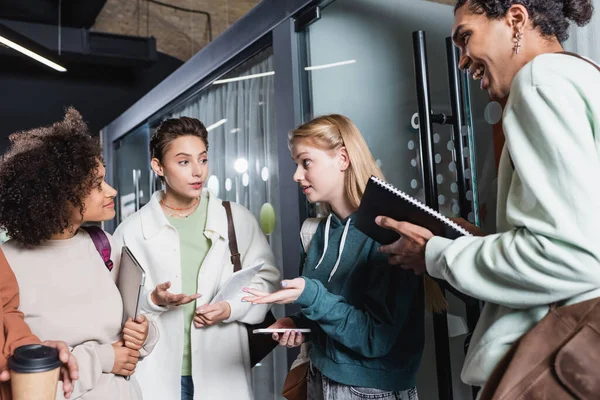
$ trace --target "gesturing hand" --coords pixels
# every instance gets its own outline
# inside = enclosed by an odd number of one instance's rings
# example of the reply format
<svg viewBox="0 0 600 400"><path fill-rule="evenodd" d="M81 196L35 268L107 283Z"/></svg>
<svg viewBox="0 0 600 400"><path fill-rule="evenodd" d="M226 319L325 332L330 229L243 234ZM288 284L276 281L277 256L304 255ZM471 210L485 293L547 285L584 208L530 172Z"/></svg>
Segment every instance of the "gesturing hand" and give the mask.
<svg viewBox="0 0 600 400"><path fill-rule="evenodd" d="M136 318L135 322L130 316L126 321L122 333L125 346L131 349L136 350L140 350L143 346L145 342L148 335L149 323L145 316L141 315Z"/></svg>
<svg viewBox="0 0 600 400"><path fill-rule="evenodd" d="M196 328L202 328L206 326L211 326L216 324L230 317L231 311L230 304L226 301L222 301L211 305L204 305L197 308L193 321Z"/></svg>
<svg viewBox="0 0 600 400"><path fill-rule="evenodd" d="M171 287L171 282L165 282L157 285L151 295L152 302L159 306L177 306L189 303L201 297L200 294L187 295L182 293L180 294L173 294L167 290Z"/></svg>
<svg viewBox="0 0 600 400"><path fill-rule="evenodd" d="M292 303L298 299L302 293L305 287L305 281L302 277L289 280L284 280L280 283L283 289L273 293L268 293L252 288L247 287L242 290L252 296L246 296L242 298L243 301L247 301L256 304L288 304Z"/></svg>
<svg viewBox="0 0 600 400"><path fill-rule="evenodd" d="M125 347L123 341L119 341L112 344L115 354L115 359L112 371L111 372L117 375L126 376L132 375L139 360L140 352L136 350Z"/></svg>
<svg viewBox="0 0 600 400"><path fill-rule="evenodd" d="M412 270L419 275L426 272L425 255L425 250L427 242L434 236L430 231L423 227L406 222L397 221L391 218L378 216L375 223L383 227L394 231L402 236L392 244L381 246L378 250L383 253L389 254L388 262L393 265L398 265L402 268Z"/></svg>

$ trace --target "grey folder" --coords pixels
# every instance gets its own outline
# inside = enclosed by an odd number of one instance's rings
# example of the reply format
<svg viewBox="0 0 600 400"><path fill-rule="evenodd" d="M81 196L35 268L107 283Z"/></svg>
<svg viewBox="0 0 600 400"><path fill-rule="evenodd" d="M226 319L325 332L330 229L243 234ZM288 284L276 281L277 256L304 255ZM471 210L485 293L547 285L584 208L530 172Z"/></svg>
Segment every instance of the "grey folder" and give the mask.
<svg viewBox="0 0 600 400"><path fill-rule="evenodd" d="M118 279L117 286L121 295L123 303L123 323L130 317L134 319L140 314L140 300L143 292L143 288L145 281L145 272L127 246L123 246Z"/></svg>

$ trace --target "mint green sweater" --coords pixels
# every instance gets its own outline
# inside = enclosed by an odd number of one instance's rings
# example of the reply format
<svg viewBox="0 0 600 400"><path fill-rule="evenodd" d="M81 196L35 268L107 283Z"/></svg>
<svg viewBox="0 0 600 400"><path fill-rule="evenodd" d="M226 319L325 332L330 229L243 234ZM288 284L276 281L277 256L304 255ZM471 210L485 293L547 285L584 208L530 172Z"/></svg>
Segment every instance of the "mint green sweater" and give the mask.
<svg viewBox="0 0 600 400"><path fill-rule="evenodd" d="M188 294L193 294L197 293L197 285L199 272L202 264L211 246L211 241L205 236L204 232L206 224L208 208L208 197L204 195L200 197L200 203L195 211L186 218L168 217L168 220L178 232L180 243L182 293ZM191 350L191 338L190 333L196 308L196 303L193 302L180 306L184 313L184 346L181 376L192 376Z"/></svg>
<svg viewBox="0 0 600 400"><path fill-rule="evenodd" d="M432 276L446 280L460 291L487 302L473 335L461 377L468 384L482 386L496 364L514 342L546 314L550 303L572 304L600 295L600 170L600 72L587 62L568 55L547 54L539 56L522 68L514 79L503 117L506 145L499 165L497 220L498 233L484 237L465 237L452 241L436 236L428 242L426 250L427 270ZM511 166L508 150L516 169Z"/></svg>
<svg viewBox="0 0 600 400"><path fill-rule="evenodd" d="M306 326L312 329L310 336L312 347L309 356L312 363L327 377L342 384L396 391L409 389L415 386L415 377L422 355L424 340L424 315L422 281L412 273L388 264L387 257L377 251L379 245L355 228L351 216L342 221L332 213L330 229L326 231L326 221L321 222L313 238L305 260L303 271L306 287L296 303L301 306L300 317L296 317L297 326ZM344 238L344 231L347 224L347 233ZM339 266L334 267L339 257Z"/></svg>

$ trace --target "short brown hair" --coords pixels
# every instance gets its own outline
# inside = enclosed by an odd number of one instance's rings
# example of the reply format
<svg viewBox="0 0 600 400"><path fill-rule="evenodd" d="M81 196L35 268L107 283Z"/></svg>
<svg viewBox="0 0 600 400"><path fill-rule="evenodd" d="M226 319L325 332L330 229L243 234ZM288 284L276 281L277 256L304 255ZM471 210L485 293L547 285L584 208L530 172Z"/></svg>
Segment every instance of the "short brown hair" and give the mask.
<svg viewBox="0 0 600 400"><path fill-rule="evenodd" d="M155 158L162 163L164 155L170 143L176 139L183 136L196 136L202 140L208 151L208 133L204 124L196 118L184 117L164 120L157 128L150 141L150 155L151 159Z"/></svg>

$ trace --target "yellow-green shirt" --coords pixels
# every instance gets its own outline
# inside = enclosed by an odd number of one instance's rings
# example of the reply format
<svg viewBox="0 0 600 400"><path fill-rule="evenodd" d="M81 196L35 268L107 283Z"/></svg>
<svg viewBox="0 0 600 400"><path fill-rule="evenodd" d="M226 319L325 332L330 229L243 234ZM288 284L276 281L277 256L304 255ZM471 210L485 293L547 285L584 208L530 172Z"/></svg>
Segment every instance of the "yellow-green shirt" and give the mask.
<svg viewBox="0 0 600 400"><path fill-rule="evenodd" d="M208 202L208 196L202 196L200 202L195 212L186 218L168 217L169 222L177 229L180 241L182 292L188 295L196 293L198 276L201 265L210 248L211 242L204 234L207 216ZM182 367L182 376L192 376L191 353L191 345L190 332L195 311L195 301L182 306L184 314L184 347Z"/></svg>

